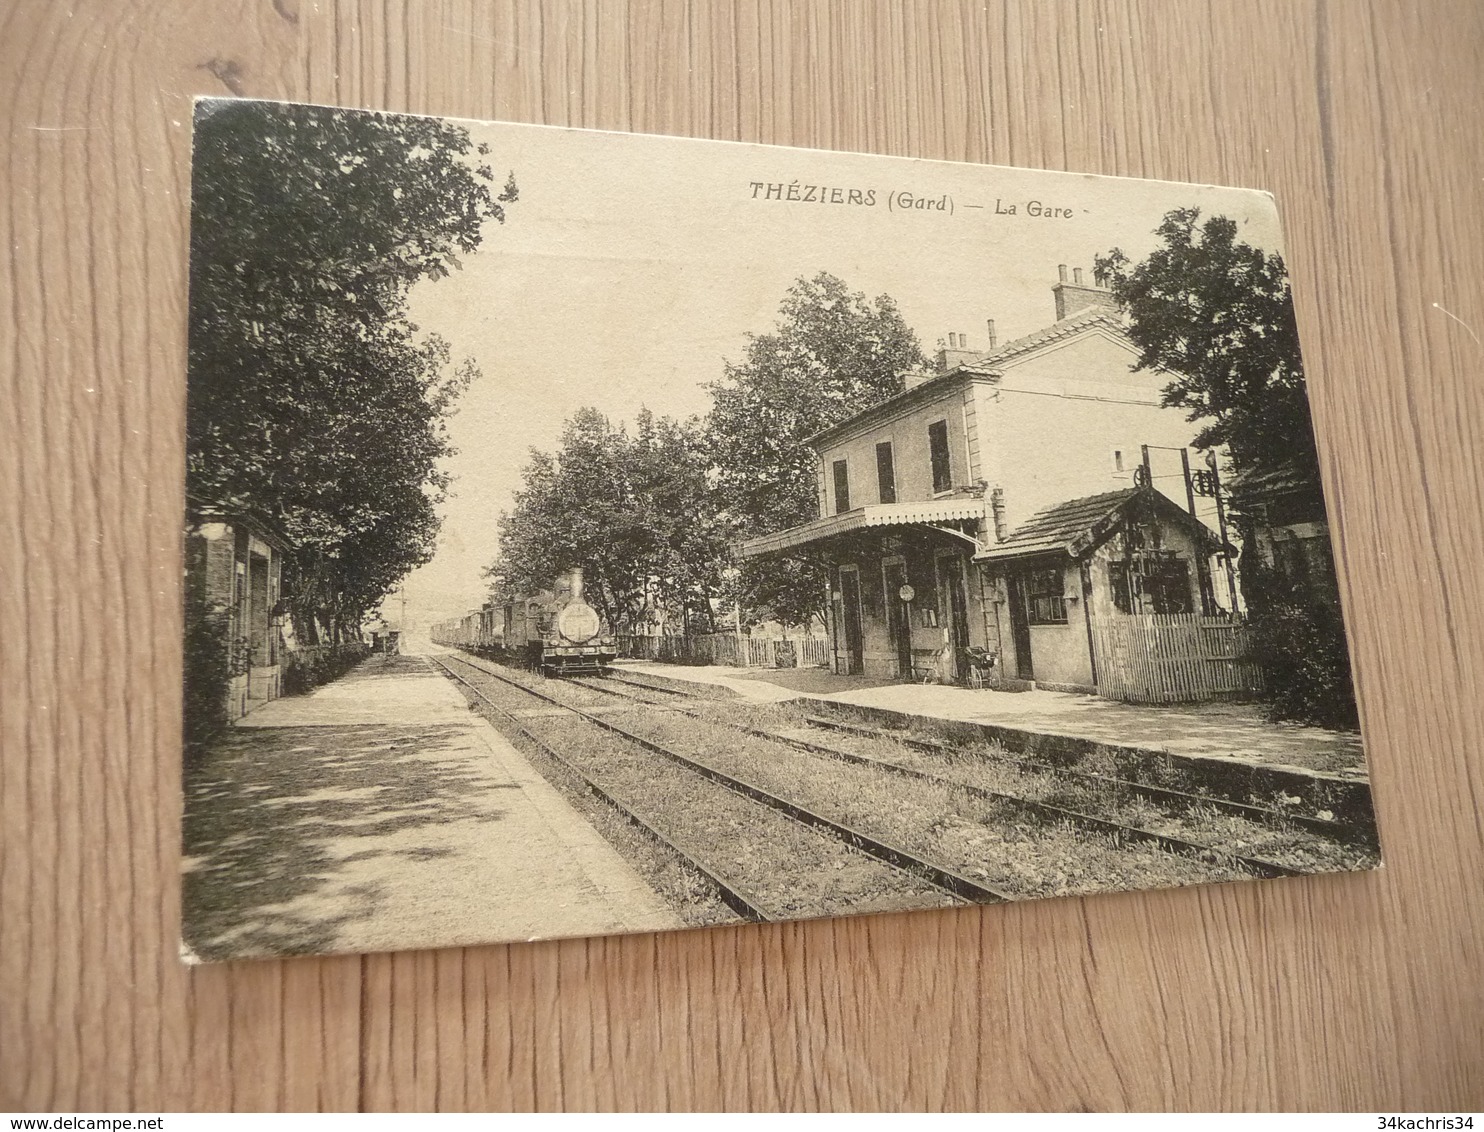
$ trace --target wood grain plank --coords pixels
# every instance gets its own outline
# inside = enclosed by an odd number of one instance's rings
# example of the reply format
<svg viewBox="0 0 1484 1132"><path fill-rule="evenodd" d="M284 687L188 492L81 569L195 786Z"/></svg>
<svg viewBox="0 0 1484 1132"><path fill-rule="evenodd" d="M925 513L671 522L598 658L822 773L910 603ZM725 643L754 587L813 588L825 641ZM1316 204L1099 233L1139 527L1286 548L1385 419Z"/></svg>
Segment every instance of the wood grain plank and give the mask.
<svg viewBox="0 0 1484 1132"><path fill-rule="evenodd" d="M0 172L0 430L0 620L10 631L0 676L0 1107L25 1109L322 1108L1477 1108L1484 1104L1484 905L1484 721L1476 703L1484 672L1478 562L1484 559L1484 238L1482 12L1477 4L1111 2L709 3L338 0L64 7L24 0L0 11L0 104L8 153ZM223 93L1258 186L1274 190L1284 216L1388 864L1383 872L917 915L402 955L186 968L177 962L179 532L190 96Z"/></svg>

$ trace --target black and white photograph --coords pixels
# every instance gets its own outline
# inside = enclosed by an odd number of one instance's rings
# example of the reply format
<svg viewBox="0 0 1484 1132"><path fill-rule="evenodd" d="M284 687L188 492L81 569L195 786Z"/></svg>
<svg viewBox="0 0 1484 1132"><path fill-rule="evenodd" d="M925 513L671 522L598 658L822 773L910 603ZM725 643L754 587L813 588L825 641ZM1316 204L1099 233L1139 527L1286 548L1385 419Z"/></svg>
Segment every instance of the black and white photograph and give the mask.
<svg viewBox="0 0 1484 1132"><path fill-rule="evenodd" d="M453 946L926 909L1375 869L1381 860L1321 471L1276 200L1260 190L232 99L200 99L193 130L186 450L182 955L187 962Z"/></svg>

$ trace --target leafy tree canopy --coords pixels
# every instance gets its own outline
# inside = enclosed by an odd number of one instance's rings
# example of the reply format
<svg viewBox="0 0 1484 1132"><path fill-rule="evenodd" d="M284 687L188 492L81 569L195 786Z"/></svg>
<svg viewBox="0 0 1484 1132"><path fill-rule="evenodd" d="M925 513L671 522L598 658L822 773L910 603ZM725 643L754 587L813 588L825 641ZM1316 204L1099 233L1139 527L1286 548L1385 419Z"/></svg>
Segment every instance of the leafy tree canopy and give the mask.
<svg viewBox="0 0 1484 1132"><path fill-rule="evenodd" d="M583 408L567 421L557 453L532 451L513 510L500 517L500 557L488 570L496 600L549 588L558 575L576 566L584 569L586 597L618 631L634 631L653 618L668 614L688 628L711 629L711 606L726 545L708 485L708 464L701 424L640 412L632 434L594 409Z"/></svg>
<svg viewBox="0 0 1484 1132"><path fill-rule="evenodd" d="M1289 465L1318 483L1317 458L1289 281L1282 257L1237 240L1237 222L1220 215L1201 222L1198 208L1182 208L1169 212L1155 232L1164 243L1137 265L1118 248L1095 259L1095 277L1129 313L1129 334L1141 353L1136 367L1171 376L1162 403L1186 409L1191 420L1207 422L1194 439L1198 447L1226 445L1238 470L1266 470Z"/></svg>
<svg viewBox="0 0 1484 1132"><path fill-rule="evenodd" d="M901 372L926 364L919 342L888 295L871 300L833 275L822 272L811 278L799 278L786 292L773 333L750 336L741 362L726 362L723 379L709 387L715 402L707 427L717 493L734 538L747 538L798 525L817 516L816 456L805 442L808 437L902 390ZM803 562L771 560L743 563L742 599L750 608L789 624L802 624L823 610L824 578L820 568Z"/></svg>
<svg viewBox="0 0 1484 1132"><path fill-rule="evenodd" d="M431 556L438 523L434 508L449 484L438 463L451 452L443 423L477 369L470 360L454 367L447 343L420 335L407 316L406 292L418 279L442 277L480 246L487 221L500 222L517 193L512 179L496 194L486 146L475 147L464 128L434 119L243 101L206 101L197 105L193 178L187 476L191 494L221 505L248 505L274 517L295 544L287 590L300 624L352 625L407 573Z"/></svg>

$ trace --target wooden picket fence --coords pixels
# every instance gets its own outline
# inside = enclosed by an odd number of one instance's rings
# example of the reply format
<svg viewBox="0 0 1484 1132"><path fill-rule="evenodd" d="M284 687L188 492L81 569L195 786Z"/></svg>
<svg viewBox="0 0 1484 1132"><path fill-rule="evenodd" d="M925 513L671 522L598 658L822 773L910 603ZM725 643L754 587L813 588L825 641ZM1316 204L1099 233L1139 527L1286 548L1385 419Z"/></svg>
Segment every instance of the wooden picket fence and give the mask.
<svg viewBox="0 0 1484 1132"><path fill-rule="evenodd" d="M1239 620L1196 614L1120 614L1096 618L1092 625L1099 694L1132 703L1171 703L1251 697L1263 691L1262 670L1250 656L1249 628Z"/></svg>
<svg viewBox="0 0 1484 1132"><path fill-rule="evenodd" d="M624 658L683 664L710 664L743 667L787 668L828 666L828 639L810 637L785 641L772 638L739 637L733 633L689 635L622 635L615 638L616 652Z"/></svg>

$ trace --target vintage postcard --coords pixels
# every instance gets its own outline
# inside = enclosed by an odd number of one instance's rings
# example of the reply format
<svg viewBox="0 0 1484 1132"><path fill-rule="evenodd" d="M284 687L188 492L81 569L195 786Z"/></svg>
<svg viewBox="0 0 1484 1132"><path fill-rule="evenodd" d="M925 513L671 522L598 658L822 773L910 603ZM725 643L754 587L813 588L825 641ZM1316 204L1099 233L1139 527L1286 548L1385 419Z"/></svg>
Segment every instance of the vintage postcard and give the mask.
<svg viewBox="0 0 1484 1132"><path fill-rule="evenodd" d="M185 539L184 957L189 960L431 947L967 905L1374 868L1380 860L1324 496L1275 202L1262 191L238 100L200 100L194 121Z"/></svg>

